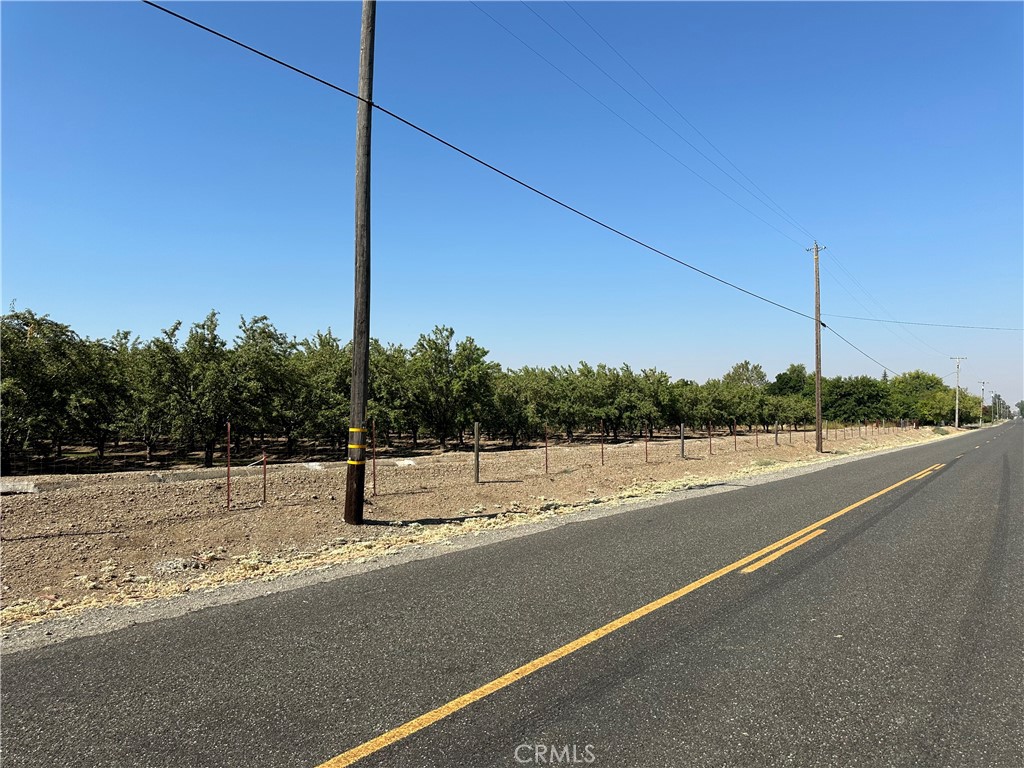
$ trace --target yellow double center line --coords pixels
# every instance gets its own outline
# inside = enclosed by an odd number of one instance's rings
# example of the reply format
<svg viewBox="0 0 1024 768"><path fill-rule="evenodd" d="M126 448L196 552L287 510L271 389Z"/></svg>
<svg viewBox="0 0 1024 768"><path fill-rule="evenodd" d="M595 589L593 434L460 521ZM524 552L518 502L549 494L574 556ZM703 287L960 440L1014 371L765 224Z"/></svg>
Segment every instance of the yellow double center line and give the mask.
<svg viewBox="0 0 1024 768"><path fill-rule="evenodd" d="M728 574L741 569L747 573L763 566L824 532L822 526L851 511L911 481L923 477L946 465L935 464L863 499L819 520L812 524L726 566L606 624L453 700L322 763L316 768L343 768L409 736L569 655Z"/></svg>

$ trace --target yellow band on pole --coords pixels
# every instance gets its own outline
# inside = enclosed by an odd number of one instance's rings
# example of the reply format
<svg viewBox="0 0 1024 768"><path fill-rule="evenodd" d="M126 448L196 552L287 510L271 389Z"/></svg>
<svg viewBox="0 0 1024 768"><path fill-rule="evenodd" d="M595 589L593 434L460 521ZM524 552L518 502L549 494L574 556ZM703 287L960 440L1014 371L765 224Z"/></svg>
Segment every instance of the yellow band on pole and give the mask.
<svg viewBox="0 0 1024 768"><path fill-rule="evenodd" d="M364 461L348 460L347 464L354 465L365 465L366 462Z"/></svg>
<svg viewBox="0 0 1024 768"><path fill-rule="evenodd" d="M366 428L360 427L350 427L348 431L351 432L366 432L367 430Z"/></svg>
<svg viewBox="0 0 1024 768"><path fill-rule="evenodd" d="M352 443L348 444L348 449L364 449L367 447L366 444L351 444Z"/></svg>

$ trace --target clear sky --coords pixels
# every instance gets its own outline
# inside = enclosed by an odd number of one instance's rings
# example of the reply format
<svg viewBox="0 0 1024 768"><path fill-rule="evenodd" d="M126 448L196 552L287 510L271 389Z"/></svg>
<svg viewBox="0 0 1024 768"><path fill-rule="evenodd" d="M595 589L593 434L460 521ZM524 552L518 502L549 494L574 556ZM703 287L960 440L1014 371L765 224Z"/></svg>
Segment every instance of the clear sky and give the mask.
<svg viewBox="0 0 1024 768"><path fill-rule="evenodd" d="M954 371L953 355L965 356L960 383L976 393L983 378L1011 404L1023 398L1022 333L889 325L830 317L836 315L1017 328L1024 326L1024 6L1020 3L483 3L378 2L374 100L540 189L682 260L799 311L813 315L812 238L821 241L823 319L874 359L897 372L920 368L944 376ZM348 339L352 324L354 101L137 2L92 3L16 2L2 2L2 299L66 323L94 339L125 328L147 339L179 319L190 325L215 308L230 338L241 316L268 315L281 330L301 338L328 327ZM745 358L762 364L770 377L793 361L813 366L813 323L720 285L586 222L378 113L374 116L372 336L409 345L438 323L474 338L505 366L625 362L704 382ZM359 3L195 3L170 7L350 90L357 90ZM882 374L879 366L826 332L824 375ZM752 196L719 168L752 189L748 177L801 227ZM620 82L620 88L565 40Z"/></svg>

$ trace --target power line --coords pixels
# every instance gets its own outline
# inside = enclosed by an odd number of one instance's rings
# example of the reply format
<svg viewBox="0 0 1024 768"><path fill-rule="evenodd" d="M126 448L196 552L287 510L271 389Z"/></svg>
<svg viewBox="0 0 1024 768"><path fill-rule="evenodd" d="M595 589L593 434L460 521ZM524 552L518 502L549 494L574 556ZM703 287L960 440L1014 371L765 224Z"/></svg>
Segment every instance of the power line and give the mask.
<svg viewBox="0 0 1024 768"><path fill-rule="evenodd" d="M983 330L1004 331L1019 332L1024 331L1024 328L982 326L951 324L917 322L894 320L886 320L875 318L870 318L833 314L829 314L825 316L861 321L903 325L923 326L932 327Z"/></svg>
<svg viewBox="0 0 1024 768"><path fill-rule="evenodd" d="M872 292L868 291L852 273L843 265L841 257L835 253L836 258L835 263L871 301L875 303L890 320L895 320L895 318L884 304L878 300ZM898 329L906 333L909 338L927 347L940 356L945 356L945 354L927 342L907 328L900 327L901 324L897 323ZM884 322L858 300L857 302L871 317L875 321ZM896 337L896 333L887 324L886 329Z"/></svg>
<svg viewBox="0 0 1024 768"><path fill-rule="evenodd" d="M617 56L689 126L746 180L778 209L772 211L808 236L814 238L811 233L757 185L689 120L619 51L567 0L564 0L565 4ZM677 132L599 65L589 57L523 0L519 1L596 68L670 129L679 137L733 181L765 206L772 210L769 205L690 142ZM866 312L880 322L868 308L831 271L826 264L822 264L825 271L832 275L838 285ZM836 265L862 291L874 300L872 296L849 270L837 258ZM909 338L939 355L944 357L945 353L936 348L908 330L904 330ZM887 326L887 330L901 341L906 341L893 330ZM875 300L888 316L892 317L884 307Z"/></svg>
<svg viewBox="0 0 1024 768"><path fill-rule="evenodd" d="M566 6L570 8L577 17L620 59L664 102L720 156L773 205L794 226L812 239L815 237L751 179L728 157L693 123L667 98L617 49L567 0L564 0Z"/></svg>
<svg viewBox="0 0 1024 768"><path fill-rule="evenodd" d="M567 0L562 1L617 56L692 129L745 179L779 210L775 212L809 237L814 236L754 182L684 115L620 52ZM606 77L705 159L745 191L771 210L770 206L683 136L652 110L527 3L520 0L521 4ZM1019 331L1024 329L910 322L877 318L824 264L825 269L854 301L872 317L867 318L832 315L827 316L892 324L899 326L906 325L993 330ZM513 37L593 98L603 104L599 99L475 3L472 4ZM888 317L894 318L889 312L837 258L834 263L861 291L877 304ZM909 338L941 356L946 354L906 329ZM730 196L725 195L732 201L793 242L800 244L742 205ZM721 193L725 193L688 167L672 155L666 152L703 181ZM887 327L899 340L904 341Z"/></svg>
<svg viewBox="0 0 1024 768"><path fill-rule="evenodd" d="M611 107L573 78L475 2L469 0L471 4L498 26L591 98L678 164L710 187L761 222L795 244L802 245L799 241L787 234L747 207L688 165Z"/></svg>
<svg viewBox="0 0 1024 768"><path fill-rule="evenodd" d="M546 19L536 10L529 5L524 0L520 0L521 4L593 66L622 91L680 139L723 174L765 207L773 214L780 215L741 182L685 137L641 100L637 96L602 67Z"/></svg>
<svg viewBox="0 0 1024 768"><path fill-rule="evenodd" d="M145 4L248 51L329 88L362 102L397 121L528 190L626 240L706 277L758 300L814 322L814 317L744 288L679 259L604 222L550 195L504 171L403 117L342 87L321 78L229 36L149 0L140 0ZM859 348L832 328L820 323L853 349L885 370L895 373Z"/></svg>
<svg viewBox="0 0 1024 768"><path fill-rule="evenodd" d="M369 102L352 92L202 24L149 0L140 0L145 4L183 21L323 85L359 101L365 101L373 108L507 179L573 213L637 245L719 283L788 312L813 321L812 316L751 291L699 268L622 231L546 193L524 181L504 171L422 127L374 102Z"/></svg>
<svg viewBox="0 0 1024 768"><path fill-rule="evenodd" d="M921 339L907 329L901 328L893 329L889 325L885 325L885 330L889 333L901 343L906 343L908 339L897 333L898 330L902 331L916 343L919 344L921 349L927 348L942 358L946 358L946 353L939 350L935 347ZM882 322L844 283L839 280L837 275L831 271L828 267L823 265L826 272L835 279L836 285L839 285L845 293L869 315L877 322ZM850 275L854 282L860 285L858 281ZM841 267L843 266L837 260L836 264ZM850 274L846 269L842 270L848 274Z"/></svg>
<svg viewBox="0 0 1024 768"><path fill-rule="evenodd" d="M865 357L881 367L886 371L897 376L897 372L879 362L840 334L833 328L822 323L822 327L824 327L845 343Z"/></svg>

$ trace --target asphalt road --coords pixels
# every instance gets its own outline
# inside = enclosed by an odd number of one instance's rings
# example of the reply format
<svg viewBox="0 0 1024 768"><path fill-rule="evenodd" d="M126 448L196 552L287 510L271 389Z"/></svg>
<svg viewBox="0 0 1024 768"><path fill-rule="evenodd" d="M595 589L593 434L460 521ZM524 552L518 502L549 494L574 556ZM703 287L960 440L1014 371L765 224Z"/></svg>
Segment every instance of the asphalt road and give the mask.
<svg viewBox="0 0 1024 768"><path fill-rule="evenodd" d="M360 766L503 766L564 764L611 766L1024 766L1024 424L1015 423L767 484L643 509L122 630L2 657L2 761L6 766L316 766L383 735L388 743L355 763ZM748 556L781 541L758 559Z"/></svg>

